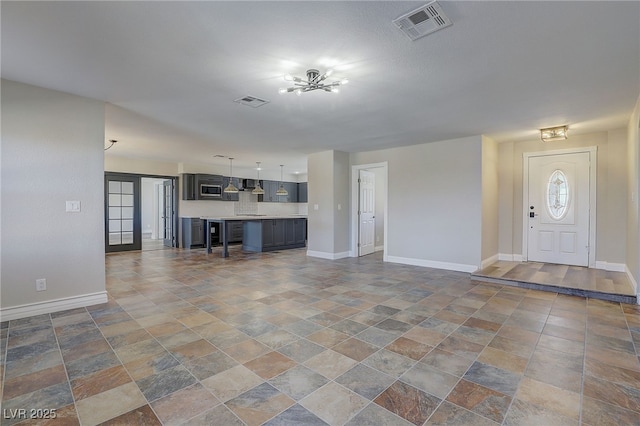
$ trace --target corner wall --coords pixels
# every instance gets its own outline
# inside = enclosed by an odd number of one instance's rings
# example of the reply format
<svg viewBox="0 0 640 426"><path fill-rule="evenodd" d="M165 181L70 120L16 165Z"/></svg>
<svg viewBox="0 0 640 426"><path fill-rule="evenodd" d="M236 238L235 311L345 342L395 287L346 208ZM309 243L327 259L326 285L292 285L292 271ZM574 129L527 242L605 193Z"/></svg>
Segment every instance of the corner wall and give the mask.
<svg viewBox="0 0 640 426"><path fill-rule="evenodd" d="M493 140L484 136L482 138L482 219L481 226L482 230L481 243L481 268L486 267L498 260L499 232L499 191L498 168L498 144Z"/></svg>
<svg viewBox="0 0 640 426"><path fill-rule="evenodd" d="M639 97L631 116L627 129L627 198L628 202L627 207L627 230L626 259L627 271L636 286L636 291L639 291L638 284L640 281L640 231L639 220L640 212L638 200L638 194L640 182L640 97Z"/></svg>
<svg viewBox="0 0 640 426"><path fill-rule="evenodd" d="M2 201L1 231L0 313L2 321L98 303L106 302L105 280L104 221L104 127L105 107L102 102L2 79L2 129L0 197ZM77 213L65 212L65 201L80 201L82 210ZM35 292L35 280L46 278L47 291Z"/></svg>
<svg viewBox="0 0 640 426"><path fill-rule="evenodd" d="M385 259L393 262L469 272L475 271L481 265L482 211L482 138L477 136L404 147L351 154L351 165L359 165L388 162L387 226ZM310 200L310 214L313 205Z"/></svg>

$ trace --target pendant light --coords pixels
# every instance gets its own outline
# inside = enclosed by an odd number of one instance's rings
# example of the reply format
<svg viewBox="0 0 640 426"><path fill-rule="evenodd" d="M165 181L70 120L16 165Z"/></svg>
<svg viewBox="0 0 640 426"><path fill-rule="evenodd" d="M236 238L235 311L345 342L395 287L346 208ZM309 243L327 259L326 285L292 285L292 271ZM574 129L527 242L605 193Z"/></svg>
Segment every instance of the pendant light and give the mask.
<svg viewBox="0 0 640 426"><path fill-rule="evenodd" d="M260 166L261 162L256 162L257 166L257 179L255 187L252 191L252 194L259 195L263 195L265 192L263 188L261 188L260 183L259 172L262 168Z"/></svg>
<svg viewBox="0 0 640 426"><path fill-rule="evenodd" d="M239 191L237 187L233 184L232 179L233 179L232 172L232 162L234 158L230 157L229 156L230 164L230 169L229 182L228 186L224 188L224 192L227 193L238 193Z"/></svg>
<svg viewBox="0 0 640 426"><path fill-rule="evenodd" d="M276 193L277 196L288 196L288 191L284 188L283 183L283 165L280 165L281 169L281 178L280 185Z"/></svg>

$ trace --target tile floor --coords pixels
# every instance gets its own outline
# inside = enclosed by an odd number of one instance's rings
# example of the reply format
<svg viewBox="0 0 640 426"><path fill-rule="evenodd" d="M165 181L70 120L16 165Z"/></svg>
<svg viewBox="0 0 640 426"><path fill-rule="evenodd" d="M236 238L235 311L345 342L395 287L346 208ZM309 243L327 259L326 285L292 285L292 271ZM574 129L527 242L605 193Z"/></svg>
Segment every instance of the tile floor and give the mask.
<svg viewBox="0 0 640 426"><path fill-rule="evenodd" d="M379 255L335 261L307 258L303 249L264 254L242 254L236 246L228 259L199 250L168 250L107 255L106 261L108 300L106 304L1 323L0 372L2 379L2 425L18 424L85 425L178 425L433 425L437 424L482 425L640 425L640 307L473 281L469 274L384 263ZM43 417L55 408L56 420L23 420L32 415Z"/></svg>
<svg viewBox="0 0 640 426"><path fill-rule="evenodd" d="M497 261L491 265L474 273L472 277L480 280L484 278L497 279L497 283L507 284L512 283L523 283L530 288L530 284L540 284L540 289L546 289L553 290L567 294L579 295L607 300L625 302L635 304L636 300L636 293L626 273L584 267L534 262Z"/></svg>

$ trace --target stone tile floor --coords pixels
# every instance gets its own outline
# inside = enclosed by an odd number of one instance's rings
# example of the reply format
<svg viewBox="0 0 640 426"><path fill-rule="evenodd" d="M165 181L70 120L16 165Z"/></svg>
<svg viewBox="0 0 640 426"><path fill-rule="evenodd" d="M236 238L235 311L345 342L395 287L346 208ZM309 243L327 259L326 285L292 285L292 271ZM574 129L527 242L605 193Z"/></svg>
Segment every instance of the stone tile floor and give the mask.
<svg viewBox="0 0 640 426"><path fill-rule="evenodd" d="M622 272L607 271L599 269L583 267L534 262L497 261L491 265L472 274L478 278L485 277L549 285L586 291L597 297L599 293L623 295L636 297L636 293L633 286L626 273Z"/></svg>
<svg viewBox="0 0 640 426"><path fill-rule="evenodd" d="M307 258L303 249L264 254L242 254L236 246L228 260L201 250L168 250L107 255L106 261L108 304L5 322L0 325L0 376L2 380L2 425L20 424L83 425L177 425L433 425L438 424L481 425L640 425L640 307L473 281L468 274L381 262L381 255L335 261ZM50 414L55 409L56 420L24 420L25 416Z"/></svg>

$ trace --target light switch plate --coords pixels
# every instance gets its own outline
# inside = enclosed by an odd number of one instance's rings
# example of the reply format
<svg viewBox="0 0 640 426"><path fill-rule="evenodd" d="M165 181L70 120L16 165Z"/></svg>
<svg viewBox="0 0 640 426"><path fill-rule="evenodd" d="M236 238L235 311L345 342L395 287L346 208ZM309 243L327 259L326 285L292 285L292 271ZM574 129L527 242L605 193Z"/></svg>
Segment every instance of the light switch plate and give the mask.
<svg viewBox="0 0 640 426"><path fill-rule="evenodd" d="M81 205L80 201L66 201L66 212L80 212L81 210Z"/></svg>

